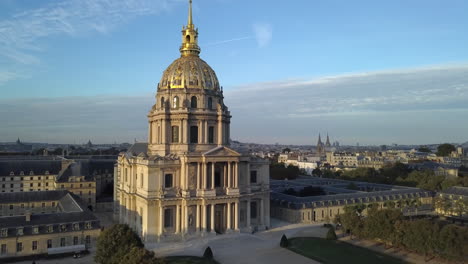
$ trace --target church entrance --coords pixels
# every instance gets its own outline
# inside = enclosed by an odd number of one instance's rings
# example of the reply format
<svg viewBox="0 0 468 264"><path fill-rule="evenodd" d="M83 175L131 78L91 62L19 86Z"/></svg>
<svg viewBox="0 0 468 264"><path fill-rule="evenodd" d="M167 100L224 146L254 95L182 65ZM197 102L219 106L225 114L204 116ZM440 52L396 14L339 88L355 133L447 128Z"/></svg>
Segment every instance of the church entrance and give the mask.
<svg viewBox="0 0 468 264"><path fill-rule="evenodd" d="M225 206L224 204L219 204L215 206L215 228L214 228L216 233L221 234L225 233L226 229L225 218L224 216Z"/></svg>

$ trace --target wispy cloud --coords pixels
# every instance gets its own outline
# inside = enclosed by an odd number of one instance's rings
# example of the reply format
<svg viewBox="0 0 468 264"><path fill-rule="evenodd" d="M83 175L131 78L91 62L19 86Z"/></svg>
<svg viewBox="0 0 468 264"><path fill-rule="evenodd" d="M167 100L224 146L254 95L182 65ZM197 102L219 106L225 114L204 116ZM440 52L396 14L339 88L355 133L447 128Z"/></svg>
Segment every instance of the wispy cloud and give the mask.
<svg viewBox="0 0 468 264"><path fill-rule="evenodd" d="M45 49L43 40L49 37L58 36L62 35L76 37L91 32L97 32L103 34L109 33L118 26L131 20L136 17L158 13L170 8L178 0L120 0L116 1L104 0L65 0L50 3L39 8L27 10L20 13L13 14L0 21L0 61L4 62L2 67L11 69L20 66L24 69L32 65L36 65L40 63L40 53Z"/></svg>
<svg viewBox="0 0 468 264"><path fill-rule="evenodd" d="M290 80L264 83L250 84L225 90L225 99L233 117L232 122L232 137L244 141L313 144L319 131L329 131L335 140L339 140L345 143L426 143L446 141L459 142L467 140L468 123L464 122L468 113L468 65L443 65L439 66L372 72L347 74L306 80ZM145 140L147 131L147 112L154 103L154 95L148 94L134 97L108 96L29 99L0 100L0 123L9 125L0 127L0 140L15 140L17 136L29 140L62 142L85 141L89 138L94 141L102 142Z"/></svg>
<svg viewBox="0 0 468 264"><path fill-rule="evenodd" d="M249 36L245 37L242 37L236 38L225 40L215 42L206 44L202 46L214 46L228 43L233 42L245 40L252 39L255 37Z"/></svg>
<svg viewBox="0 0 468 264"><path fill-rule="evenodd" d="M273 34L273 29L271 24L265 23L256 23L253 25L253 29L258 46L261 48L266 46L271 42Z"/></svg>

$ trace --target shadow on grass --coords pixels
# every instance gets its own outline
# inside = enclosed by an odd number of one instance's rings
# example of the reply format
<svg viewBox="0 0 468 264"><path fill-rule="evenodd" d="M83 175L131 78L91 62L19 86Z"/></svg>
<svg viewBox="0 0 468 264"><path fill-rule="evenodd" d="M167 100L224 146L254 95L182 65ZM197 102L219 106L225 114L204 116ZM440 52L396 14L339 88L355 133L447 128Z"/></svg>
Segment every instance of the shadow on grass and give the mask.
<svg viewBox="0 0 468 264"><path fill-rule="evenodd" d="M164 258L164 259L167 264L220 264L220 263L213 259L208 259L203 257L189 256L173 256Z"/></svg>
<svg viewBox="0 0 468 264"><path fill-rule="evenodd" d="M289 239L289 245L287 249L314 260L327 264L339 264L343 263L354 264L402 264L406 262L394 257L367 249L349 244L344 242L313 237L299 237Z"/></svg>

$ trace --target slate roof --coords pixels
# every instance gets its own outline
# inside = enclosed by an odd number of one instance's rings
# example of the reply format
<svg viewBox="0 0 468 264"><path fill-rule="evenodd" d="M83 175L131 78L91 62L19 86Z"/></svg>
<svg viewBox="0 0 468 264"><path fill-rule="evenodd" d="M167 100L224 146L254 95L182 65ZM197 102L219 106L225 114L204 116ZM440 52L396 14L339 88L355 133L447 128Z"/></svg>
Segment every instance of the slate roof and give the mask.
<svg viewBox="0 0 468 264"><path fill-rule="evenodd" d="M113 173L114 168L115 160L79 160L72 163L64 170L59 173L57 177L57 182L68 182L70 176L84 176L86 180L94 180L94 173L100 174L104 173L107 169L107 173Z"/></svg>
<svg viewBox="0 0 468 264"><path fill-rule="evenodd" d="M65 190L54 190L52 191L47 191L25 192L14 192L0 193L0 204L13 203L29 202L50 201L57 201L69 192Z"/></svg>
<svg viewBox="0 0 468 264"><path fill-rule="evenodd" d="M56 175L60 172L61 168L61 160L31 160L13 159L10 160L0 160L0 177L5 176L10 176L10 172L14 172L15 176L21 175L19 174L23 170L24 176L28 176L31 170L35 175L44 175L47 170L51 175Z"/></svg>
<svg viewBox="0 0 468 264"><path fill-rule="evenodd" d="M442 192L442 193L447 194L459 195L464 196L468 196L468 187L454 186L452 187L450 187L443 191Z"/></svg>
<svg viewBox="0 0 468 264"><path fill-rule="evenodd" d="M133 155L133 156L137 156L141 153L145 153L146 154L148 150L148 143L135 143L128 149L127 153Z"/></svg>

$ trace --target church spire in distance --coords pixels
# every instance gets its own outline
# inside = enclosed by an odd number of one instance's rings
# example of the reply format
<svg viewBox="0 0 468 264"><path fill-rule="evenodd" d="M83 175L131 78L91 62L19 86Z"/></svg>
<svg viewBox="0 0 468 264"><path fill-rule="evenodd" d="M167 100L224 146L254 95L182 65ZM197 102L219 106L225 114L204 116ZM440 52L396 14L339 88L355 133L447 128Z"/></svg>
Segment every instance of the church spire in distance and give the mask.
<svg viewBox="0 0 468 264"><path fill-rule="evenodd" d="M195 27L193 23L192 10L192 0L189 0L189 4L188 19L187 25L183 27L182 32L182 44L180 48L181 56L199 56L200 51L201 51L199 46L198 45L198 31Z"/></svg>

